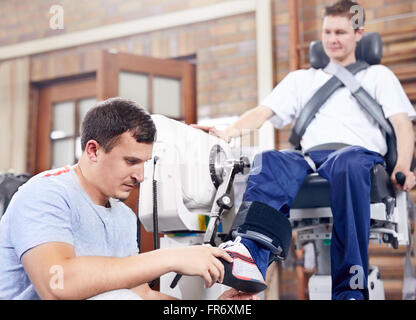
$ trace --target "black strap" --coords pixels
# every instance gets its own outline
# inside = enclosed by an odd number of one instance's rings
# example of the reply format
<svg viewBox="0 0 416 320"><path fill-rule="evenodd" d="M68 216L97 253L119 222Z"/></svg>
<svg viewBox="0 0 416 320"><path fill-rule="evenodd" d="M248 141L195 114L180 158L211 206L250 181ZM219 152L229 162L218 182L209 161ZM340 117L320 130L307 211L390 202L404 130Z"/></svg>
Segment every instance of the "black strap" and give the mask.
<svg viewBox="0 0 416 320"><path fill-rule="evenodd" d="M336 76L334 76L326 82L310 99L302 110L298 118L295 123L290 136L289 141L294 147L295 149L300 150L301 148L300 143L302 136L320 108L335 91L344 85ZM346 67L353 75L357 74L358 72L368 68L369 64L363 61L358 61L352 64L351 64Z"/></svg>
<svg viewBox="0 0 416 320"><path fill-rule="evenodd" d="M385 133L391 136L395 134L391 125L385 117L381 106L374 98L370 96L366 90L361 87L360 86L359 90L354 93L352 93L354 97L358 102L363 109L375 120Z"/></svg>
<svg viewBox="0 0 416 320"><path fill-rule="evenodd" d="M390 175L393 171L397 161L397 145L396 136L393 128L389 120L385 118L384 113L381 106L375 99L370 96L366 90L361 87L357 92L353 93L353 95L363 109L376 121L384 135L386 136L387 152L384 157L386 164L386 170Z"/></svg>

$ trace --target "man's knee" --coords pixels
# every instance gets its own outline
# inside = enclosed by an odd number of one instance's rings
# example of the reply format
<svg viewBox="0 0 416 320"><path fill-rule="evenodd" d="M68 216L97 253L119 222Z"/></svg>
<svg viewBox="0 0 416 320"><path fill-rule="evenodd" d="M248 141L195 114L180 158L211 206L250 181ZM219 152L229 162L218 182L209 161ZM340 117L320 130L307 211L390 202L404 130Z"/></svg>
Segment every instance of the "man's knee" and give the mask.
<svg viewBox="0 0 416 320"><path fill-rule="evenodd" d="M263 164L269 165L270 163L274 163L280 157L281 157L280 151L276 150L270 150L268 151L267 151L256 154L253 160L252 169L250 173L252 175L258 173L262 171Z"/></svg>
<svg viewBox="0 0 416 320"><path fill-rule="evenodd" d="M275 175L280 172L288 174L287 170L288 171L293 172L306 172L311 169L304 158L302 153L291 150L270 150L257 154L254 158L252 167L250 175L263 174L271 174Z"/></svg>
<svg viewBox="0 0 416 320"><path fill-rule="evenodd" d="M276 161L277 160L281 159L290 160L288 159L297 160L303 158L303 157L302 153L291 150L269 150L257 154L254 158L254 161L267 163Z"/></svg>

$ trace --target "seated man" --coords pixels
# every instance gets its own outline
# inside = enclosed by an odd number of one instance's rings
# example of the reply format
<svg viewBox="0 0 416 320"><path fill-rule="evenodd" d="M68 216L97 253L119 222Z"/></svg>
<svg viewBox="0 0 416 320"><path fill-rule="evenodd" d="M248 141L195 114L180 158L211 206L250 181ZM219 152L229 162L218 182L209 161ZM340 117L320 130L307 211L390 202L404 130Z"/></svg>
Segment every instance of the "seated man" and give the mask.
<svg viewBox="0 0 416 320"><path fill-rule="evenodd" d="M222 282L225 270L219 259L233 260L222 249L205 246L197 246L156 250L138 255L137 236L137 217L123 202L137 184L143 181L144 162L151 158L156 129L150 115L130 100L114 98L102 102L88 112L82 124L81 142L83 153L77 165L41 173L31 179L16 192L0 222L0 299L85 299L89 298L122 299L171 299L167 295L151 290L147 283L170 271L204 278L206 288L218 281ZM251 299L252 295L242 294L233 289L225 292L220 298Z"/></svg>
<svg viewBox="0 0 416 320"><path fill-rule="evenodd" d="M307 174L313 172L311 165L316 167L319 174L330 182L331 190L330 198L333 217L333 230L331 246L332 299L368 299L367 281L368 269L368 253L370 218L370 170L374 165L383 163L383 156L387 152L386 140L377 124L360 106L346 87L341 87L323 104L302 137L301 144L302 150L329 143L342 143L350 146L337 150L318 150L309 152L310 159L315 163L307 162L302 154L291 151L269 151L259 155L252 169L258 173L250 175L242 204L236 216L232 230L242 237L221 246L235 257L237 253L249 256L245 259L239 259L239 270L234 270L234 278L250 280L256 285L255 281L263 283L269 260L270 249L281 247L284 251L279 255L285 258L291 239L291 227L288 218L290 207ZM385 116L392 124L397 139L398 159L390 178L397 189L408 191L415 185L415 175L410 170L414 144L414 137L411 119L415 119L416 114L397 78L388 68L381 65L374 65L356 74L356 78L364 89L381 105ZM281 81L259 106L243 114L234 124L222 131L213 129L215 134L227 140L242 133L242 129L258 129L269 118L276 128L283 128L298 117L300 112L310 97L333 76L323 69L311 69L292 72ZM353 28L351 7L358 4L353 1L343 0L325 8L322 37L324 50L332 62L344 66L356 63L355 52L356 46L363 34L363 24L357 28ZM365 288L354 289L350 286L353 265L363 269ZM406 178L403 188L395 179L396 172L403 172ZM256 263L262 276L254 272L250 259ZM227 282L233 282L232 276Z"/></svg>

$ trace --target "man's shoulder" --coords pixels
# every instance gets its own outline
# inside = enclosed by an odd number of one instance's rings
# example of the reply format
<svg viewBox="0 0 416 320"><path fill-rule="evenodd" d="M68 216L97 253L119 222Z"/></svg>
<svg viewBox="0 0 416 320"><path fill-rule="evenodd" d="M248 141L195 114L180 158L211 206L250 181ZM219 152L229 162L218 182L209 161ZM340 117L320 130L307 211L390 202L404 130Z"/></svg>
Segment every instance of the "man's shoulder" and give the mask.
<svg viewBox="0 0 416 320"><path fill-rule="evenodd" d="M313 76L317 74L322 69L307 68L309 69L299 69L292 71L287 75L295 78L307 76Z"/></svg>
<svg viewBox="0 0 416 320"><path fill-rule="evenodd" d="M42 195L46 192L61 193L69 187L71 179L70 174L71 167L67 166L62 168L45 171L38 174L34 176L19 188L17 194L24 194L28 195L32 198L35 196Z"/></svg>
<svg viewBox="0 0 416 320"><path fill-rule="evenodd" d="M399 80L395 73L389 67L379 64L369 66L366 70L361 71L358 76L361 82L364 86L373 87L375 88L382 87L384 88L387 83L392 88L394 88L393 84L400 84Z"/></svg>
<svg viewBox="0 0 416 320"><path fill-rule="evenodd" d="M31 180L35 181L39 183L52 184L65 184L65 182L71 178L71 172L72 168L70 166L67 166L63 167L44 171L34 176Z"/></svg>
<svg viewBox="0 0 416 320"><path fill-rule="evenodd" d="M313 80L315 76L319 73L319 69L316 69L310 68L308 69L300 69L289 72L283 79L281 82L284 82L288 84L291 83L297 86L303 83Z"/></svg>
<svg viewBox="0 0 416 320"><path fill-rule="evenodd" d="M371 65L367 68L367 72L372 75L378 77L382 75L387 75L394 76L394 74L392 70L386 66L381 64L377 64L375 65Z"/></svg>
<svg viewBox="0 0 416 320"><path fill-rule="evenodd" d="M41 172L34 176L34 178L49 178L51 179L46 179L51 181L55 180L60 181L58 180L67 178L70 173L72 169L70 166L64 166L64 167L52 169Z"/></svg>

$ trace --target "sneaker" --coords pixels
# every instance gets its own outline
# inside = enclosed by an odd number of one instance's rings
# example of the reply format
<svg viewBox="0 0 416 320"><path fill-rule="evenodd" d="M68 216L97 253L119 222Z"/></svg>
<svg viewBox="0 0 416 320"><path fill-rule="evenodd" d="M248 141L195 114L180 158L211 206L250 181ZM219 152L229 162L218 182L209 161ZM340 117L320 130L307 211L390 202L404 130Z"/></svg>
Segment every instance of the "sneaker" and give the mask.
<svg viewBox="0 0 416 320"><path fill-rule="evenodd" d="M244 292L251 293L257 293L265 290L267 286L263 277L255 262L252 258L248 250L241 242L241 237L238 236L233 242L233 240L220 244L219 248L224 250L233 258L233 262L230 263L220 258L225 268L225 271L223 284Z"/></svg>

